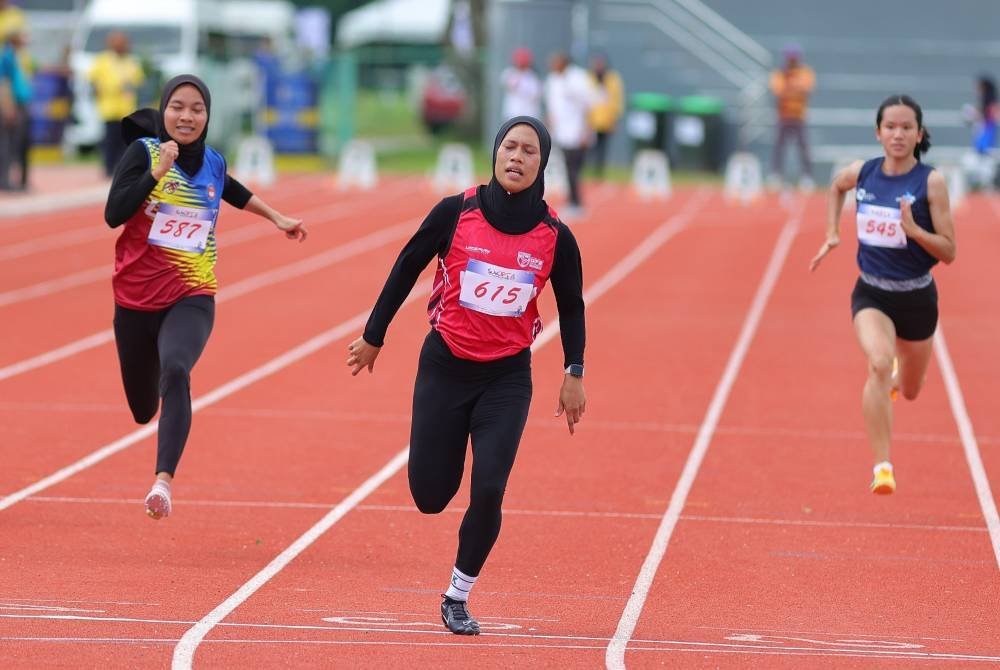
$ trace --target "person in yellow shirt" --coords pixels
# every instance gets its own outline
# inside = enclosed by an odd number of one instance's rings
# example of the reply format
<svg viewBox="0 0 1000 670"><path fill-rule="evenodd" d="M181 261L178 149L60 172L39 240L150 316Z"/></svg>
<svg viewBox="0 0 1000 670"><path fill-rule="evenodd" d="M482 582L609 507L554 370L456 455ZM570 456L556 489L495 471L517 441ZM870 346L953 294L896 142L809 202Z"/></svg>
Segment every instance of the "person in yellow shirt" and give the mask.
<svg viewBox="0 0 1000 670"><path fill-rule="evenodd" d="M806 134L805 122L807 114L809 97L815 86L815 72L802 62L802 49L796 45L790 45L784 49L785 64L782 69L774 71L770 77L770 89L776 99L778 119L777 124L777 133L772 164L772 181L780 183L783 175L784 144L791 138L797 141L802 172L801 185L808 187L813 183Z"/></svg>
<svg viewBox="0 0 1000 670"><path fill-rule="evenodd" d="M27 27L26 19L22 10L18 7L10 4L9 0L0 0L0 34L5 38L11 34L23 32Z"/></svg>
<svg viewBox="0 0 1000 670"><path fill-rule="evenodd" d="M624 108L624 86L620 76L616 71L609 69L608 59L602 53L592 57L590 74L592 82L599 94L599 102L591 108L589 116L590 124L595 133L596 139L593 151L594 162L598 176L603 177L609 137L614 131Z"/></svg>
<svg viewBox="0 0 1000 670"><path fill-rule="evenodd" d="M102 147L105 171L108 176L113 176L115 168L126 148L121 133L121 119L130 114L138 107L137 90L144 80L144 74L139 60L130 53L130 44L127 36L120 32L111 32L106 39L106 50L97 55L87 77L93 86L99 115L105 123L105 133Z"/></svg>

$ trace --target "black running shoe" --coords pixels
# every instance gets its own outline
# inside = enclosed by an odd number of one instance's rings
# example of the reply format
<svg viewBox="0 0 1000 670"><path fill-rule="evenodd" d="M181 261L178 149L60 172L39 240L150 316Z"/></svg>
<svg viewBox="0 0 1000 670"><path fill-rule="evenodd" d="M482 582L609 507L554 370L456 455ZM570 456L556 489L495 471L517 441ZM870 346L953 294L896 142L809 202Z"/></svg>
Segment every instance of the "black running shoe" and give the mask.
<svg viewBox="0 0 1000 670"><path fill-rule="evenodd" d="M454 600L445 596L441 605L441 612L442 620L448 630L457 635L478 635L480 632L479 624L471 615L468 610L466 602Z"/></svg>

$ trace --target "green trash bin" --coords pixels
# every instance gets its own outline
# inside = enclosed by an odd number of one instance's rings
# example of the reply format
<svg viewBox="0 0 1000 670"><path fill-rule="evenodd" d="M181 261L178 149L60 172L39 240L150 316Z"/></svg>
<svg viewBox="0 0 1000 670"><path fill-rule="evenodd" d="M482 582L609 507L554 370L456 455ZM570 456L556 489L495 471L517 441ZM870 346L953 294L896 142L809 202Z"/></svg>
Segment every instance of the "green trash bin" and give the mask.
<svg viewBox="0 0 1000 670"><path fill-rule="evenodd" d="M672 121L671 143L673 147L671 154L675 166L682 169L717 171L722 169L725 127L723 115L724 104L721 99L708 96L693 95L681 98L678 102Z"/></svg>
<svg viewBox="0 0 1000 670"><path fill-rule="evenodd" d="M670 123L674 102L670 96L663 94L651 92L637 92L630 97L629 111L626 120L626 131L632 142L634 152L643 149L655 149L668 152L670 143Z"/></svg>

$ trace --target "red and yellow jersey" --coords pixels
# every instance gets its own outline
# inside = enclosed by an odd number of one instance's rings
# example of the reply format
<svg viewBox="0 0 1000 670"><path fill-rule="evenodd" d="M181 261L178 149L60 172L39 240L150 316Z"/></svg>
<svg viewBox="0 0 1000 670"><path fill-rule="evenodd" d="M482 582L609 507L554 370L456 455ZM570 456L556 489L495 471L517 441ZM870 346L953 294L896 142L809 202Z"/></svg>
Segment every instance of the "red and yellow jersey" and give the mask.
<svg viewBox="0 0 1000 670"><path fill-rule="evenodd" d="M451 243L439 263L428 308L431 325L438 331L456 357L476 361L491 361L515 354L530 346L542 328L536 300L551 274L558 235L555 212L550 208L548 217L526 233L515 235L503 233L489 224L479 206L474 186L465 192L463 205Z"/></svg>
<svg viewBox="0 0 1000 670"><path fill-rule="evenodd" d="M165 309L185 297L196 295L213 295L218 290L214 269L217 256L215 227L226 176L226 165L223 157L207 146L202 167L195 176L188 175L176 165L158 182L141 207L125 224L116 244L115 265L112 283L116 303L125 308L148 311ZM142 138L150 159L150 165L157 164L159 157L159 139Z"/></svg>

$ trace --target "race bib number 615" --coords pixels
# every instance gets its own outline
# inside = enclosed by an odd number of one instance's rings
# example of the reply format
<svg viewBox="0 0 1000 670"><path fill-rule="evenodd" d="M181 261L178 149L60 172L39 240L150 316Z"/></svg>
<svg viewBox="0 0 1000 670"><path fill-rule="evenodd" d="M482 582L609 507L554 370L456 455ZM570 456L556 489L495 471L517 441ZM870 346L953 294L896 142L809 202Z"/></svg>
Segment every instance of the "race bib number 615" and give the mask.
<svg viewBox="0 0 1000 670"><path fill-rule="evenodd" d="M150 244L190 252L202 253L206 249L208 238L213 226L217 210L211 210L165 204L160 204L154 219L147 239Z"/></svg>
<svg viewBox="0 0 1000 670"><path fill-rule="evenodd" d="M473 259L469 261L465 269L460 275L461 292L458 301L463 307L494 316L517 317L523 314L535 292L534 273L521 270L510 269Z"/></svg>

